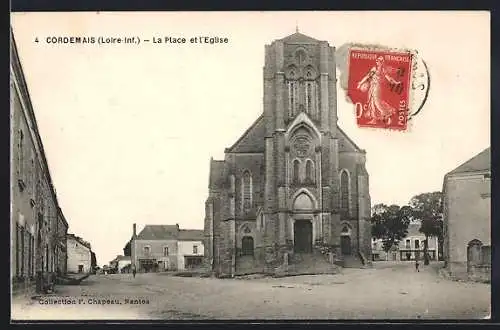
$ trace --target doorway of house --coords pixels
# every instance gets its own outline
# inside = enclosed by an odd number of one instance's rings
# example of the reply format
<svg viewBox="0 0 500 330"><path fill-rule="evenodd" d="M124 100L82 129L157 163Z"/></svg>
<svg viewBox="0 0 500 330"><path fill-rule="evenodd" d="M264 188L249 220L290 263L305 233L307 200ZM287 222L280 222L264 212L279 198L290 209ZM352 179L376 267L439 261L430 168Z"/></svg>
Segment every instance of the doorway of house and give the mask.
<svg viewBox="0 0 500 330"><path fill-rule="evenodd" d="M351 240L350 236L346 235L342 235L341 238L341 251L343 255L351 255Z"/></svg>
<svg viewBox="0 0 500 330"><path fill-rule="evenodd" d="M312 224L310 220L296 220L294 223L294 253L312 253Z"/></svg>
<svg viewBox="0 0 500 330"><path fill-rule="evenodd" d="M79 266L78 264L78 273L83 273L84 270L84 266L80 264Z"/></svg>

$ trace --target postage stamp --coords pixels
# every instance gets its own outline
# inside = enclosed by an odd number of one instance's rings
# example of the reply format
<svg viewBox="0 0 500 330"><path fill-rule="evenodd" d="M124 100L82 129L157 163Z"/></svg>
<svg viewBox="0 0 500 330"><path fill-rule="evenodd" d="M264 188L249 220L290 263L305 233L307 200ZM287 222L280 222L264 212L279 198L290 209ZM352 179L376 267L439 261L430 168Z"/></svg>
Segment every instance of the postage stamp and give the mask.
<svg viewBox="0 0 500 330"><path fill-rule="evenodd" d="M384 128L403 131L407 129L411 99L411 84L414 54L409 51L375 50L356 48L351 48L348 57L348 83L347 94L355 106L357 124L361 127Z"/></svg>

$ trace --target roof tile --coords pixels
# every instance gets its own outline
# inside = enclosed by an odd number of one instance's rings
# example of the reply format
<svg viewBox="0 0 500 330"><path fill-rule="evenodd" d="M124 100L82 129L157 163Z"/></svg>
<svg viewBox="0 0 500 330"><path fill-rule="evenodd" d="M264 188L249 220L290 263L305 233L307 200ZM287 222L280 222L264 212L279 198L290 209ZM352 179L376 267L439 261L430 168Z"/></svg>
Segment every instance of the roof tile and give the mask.
<svg viewBox="0 0 500 330"><path fill-rule="evenodd" d="M158 240L173 239L177 239L179 234L179 229L178 225L146 225L140 233L138 234L137 239L142 240Z"/></svg>
<svg viewBox="0 0 500 330"><path fill-rule="evenodd" d="M447 174L456 174L470 172L482 171L491 169L491 151L490 146L478 154L456 168Z"/></svg>

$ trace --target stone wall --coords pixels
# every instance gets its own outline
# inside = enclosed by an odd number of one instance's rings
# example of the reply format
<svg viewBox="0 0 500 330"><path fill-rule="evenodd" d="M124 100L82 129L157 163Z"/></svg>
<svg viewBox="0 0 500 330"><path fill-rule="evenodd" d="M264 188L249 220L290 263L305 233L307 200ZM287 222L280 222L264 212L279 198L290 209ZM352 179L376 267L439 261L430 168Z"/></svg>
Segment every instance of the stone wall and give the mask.
<svg viewBox="0 0 500 330"><path fill-rule="evenodd" d="M487 193L491 193L490 180L483 177L483 175L471 176L451 177L446 180L445 211L445 240L447 244L446 258L449 263L467 263L467 247L469 242L475 239L480 241L484 245L491 245L491 198Z"/></svg>
<svg viewBox="0 0 500 330"><path fill-rule="evenodd" d="M11 46L10 105L10 132L11 136L10 155L10 163L11 231L11 272L13 282L19 281L26 282L26 287L30 286L37 272L53 272L66 266L59 264L64 261L61 256L57 256L55 252L58 239L58 211L59 207L42 144L42 140L38 130L30 98L13 39L11 39Z"/></svg>

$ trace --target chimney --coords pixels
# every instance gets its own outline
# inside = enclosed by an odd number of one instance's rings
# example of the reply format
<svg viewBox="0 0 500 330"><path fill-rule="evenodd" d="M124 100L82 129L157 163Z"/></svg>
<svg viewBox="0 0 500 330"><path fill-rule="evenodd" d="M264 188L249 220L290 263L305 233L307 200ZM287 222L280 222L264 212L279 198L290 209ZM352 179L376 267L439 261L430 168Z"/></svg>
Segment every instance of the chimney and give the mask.
<svg viewBox="0 0 500 330"><path fill-rule="evenodd" d="M176 226L178 231L180 230L179 224L177 222Z"/></svg>
<svg viewBox="0 0 500 330"><path fill-rule="evenodd" d="M136 225L134 222L133 227L133 238L136 238Z"/></svg>

